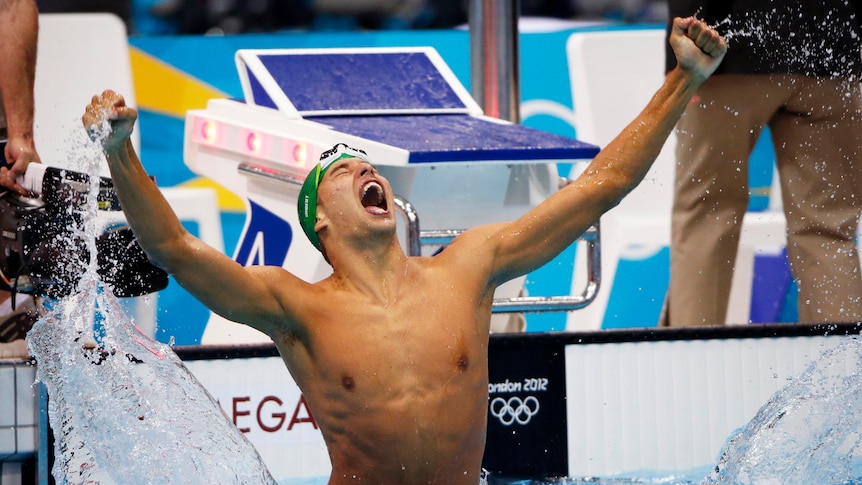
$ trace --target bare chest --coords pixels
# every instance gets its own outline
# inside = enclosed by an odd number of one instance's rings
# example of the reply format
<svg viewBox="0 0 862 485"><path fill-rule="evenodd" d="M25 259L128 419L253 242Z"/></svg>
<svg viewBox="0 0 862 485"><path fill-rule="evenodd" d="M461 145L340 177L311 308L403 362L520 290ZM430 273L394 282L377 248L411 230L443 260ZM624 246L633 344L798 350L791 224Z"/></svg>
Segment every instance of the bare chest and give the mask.
<svg viewBox="0 0 862 485"><path fill-rule="evenodd" d="M397 382L412 381L413 385L424 383L432 386L434 381L450 379L454 376L469 372L485 345L474 317L475 312L461 312L454 306L431 304L426 295L416 294L405 300L385 306L378 305L336 306L331 310L330 325L311 331L315 338L311 345L314 359L319 363L319 369L330 369L348 377L354 385Z"/></svg>
<svg viewBox="0 0 862 485"><path fill-rule="evenodd" d="M402 474L405 466L419 471L429 456L464 456L467 463L458 464L459 473L477 468L481 456L487 386L487 320L478 309L477 299L464 289L427 285L425 290L403 291L382 303L348 295L337 295L329 300L307 324L307 336L293 346L302 347L302 352L282 352L308 401L330 447L334 470L359 466L360 471L390 469ZM366 469L356 463L367 463ZM388 463L397 457L398 463Z"/></svg>

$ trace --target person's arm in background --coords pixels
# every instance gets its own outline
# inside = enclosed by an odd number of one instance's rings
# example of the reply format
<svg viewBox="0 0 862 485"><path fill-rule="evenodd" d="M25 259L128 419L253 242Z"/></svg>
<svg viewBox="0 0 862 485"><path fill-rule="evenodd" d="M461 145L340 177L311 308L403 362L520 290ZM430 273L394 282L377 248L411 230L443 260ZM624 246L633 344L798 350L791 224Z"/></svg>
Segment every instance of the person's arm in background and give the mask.
<svg viewBox="0 0 862 485"><path fill-rule="evenodd" d="M0 98L7 125L7 144L5 148L5 155L9 167L0 168L0 185L13 189L23 194L25 190L16 182L16 178L24 174L29 163L40 161L34 142L34 91L36 56L38 33L38 11L35 0L0 0Z"/></svg>

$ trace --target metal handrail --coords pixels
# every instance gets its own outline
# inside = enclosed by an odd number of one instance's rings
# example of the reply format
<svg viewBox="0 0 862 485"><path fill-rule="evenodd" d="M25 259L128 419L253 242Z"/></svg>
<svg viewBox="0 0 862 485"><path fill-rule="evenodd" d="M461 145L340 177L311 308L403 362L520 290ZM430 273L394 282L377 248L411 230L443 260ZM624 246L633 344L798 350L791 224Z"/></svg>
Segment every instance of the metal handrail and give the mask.
<svg viewBox="0 0 862 485"><path fill-rule="evenodd" d="M599 223L595 223L578 239L587 242L587 283L581 295L556 296L548 297L525 297L497 298L493 300L492 313L516 313L539 312L571 311L583 308L588 305L596 298L600 283L601 270L600 235ZM464 230L443 229L423 231L419 229L419 220L418 215L410 203L400 197L396 196L396 206L408 222L408 244L411 256L420 256L422 246L446 246Z"/></svg>
<svg viewBox="0 0 862 485"><path fill-rule="evenodd" d="M254 163L248 162L241 162L238 166L238 171L245 174L267 179L290 183L301 187L305 181L291 173Z"/></svg>
<svg viewBox="0 0 862 485"><path fill-rule="evenodd" d="M586 265L587 269L587 282L583 291L580 295L541 297L518 297L493 299L492 313L518 313L572 311L586 307L596 298L600 286L601 274L601 247L599 222L597 222L579 237L578 241L585 241L587 245ZM407 237L408 255L413 256L420 256L422 246L447 246L464 230L442 229L422 231L420 227L418 213L410 202L397 194L394 199L397 210L407 222ZM239 163L238 170L246 174L301 186L303 181L289 173L268 167L248 162ZM564 186L571 181L563 179Z"/></svg>

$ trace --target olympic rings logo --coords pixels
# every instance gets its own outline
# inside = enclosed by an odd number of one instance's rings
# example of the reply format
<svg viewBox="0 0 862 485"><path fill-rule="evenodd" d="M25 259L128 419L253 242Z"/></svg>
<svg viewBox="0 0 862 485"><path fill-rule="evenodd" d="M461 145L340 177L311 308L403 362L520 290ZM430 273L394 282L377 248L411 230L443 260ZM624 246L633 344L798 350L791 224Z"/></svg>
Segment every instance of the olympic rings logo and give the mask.
<svg viewBox="0 0 862 485"><path fill-rule="evenodd" d="M537 414L539 410L539 400L533 396L528 396L522 400L520 397L514 396L507 399L501 397L497 397L492 400L489 406L489 410L492 416L496 417L504 426L509 426L516 422L521 425L525 425L530 422L531 418Z"/></svg>

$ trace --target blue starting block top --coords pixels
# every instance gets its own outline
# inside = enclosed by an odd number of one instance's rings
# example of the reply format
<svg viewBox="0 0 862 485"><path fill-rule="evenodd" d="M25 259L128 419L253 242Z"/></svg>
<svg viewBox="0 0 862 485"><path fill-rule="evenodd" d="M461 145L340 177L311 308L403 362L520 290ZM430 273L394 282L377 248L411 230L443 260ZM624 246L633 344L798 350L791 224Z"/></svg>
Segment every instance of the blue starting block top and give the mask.
<svg viewBox="0 0 862 485"><path fill-rule="evenodd" d="M410 152L409 163L424 163L510 160L563 160L593 158L598 151L598 147L572 139L517 124L501 124L473 116L460 114L444 115L351 116L317 117L309 118L343 132L402 148Z"/></svg>
<svg viewBox="0 0 862 485"><path fill-rule="evenodd" d="M593 158L598 152L598 147L566 137L503 121L489 119L433 48L313 49L242 50L237 53L237 63L246 103L275 109L292 118L299 118L326 125L337 131L409 151L408 163L431 163L485 161L572 160Z"/></svg>
<svg viewBox="0 0 862 485"><path fill-rule="evenodd" d="M280 91L302 115L325 114L388 114L416 112L434 113L467 112L472 108L469 98L463 100L465 93L458 93L424 52L369 52L365 53L270 54L262 53L257 57ZM256 103L274 108L279 108L253 71L249 73L249 79L253 81L252 94Z"/></svg>

